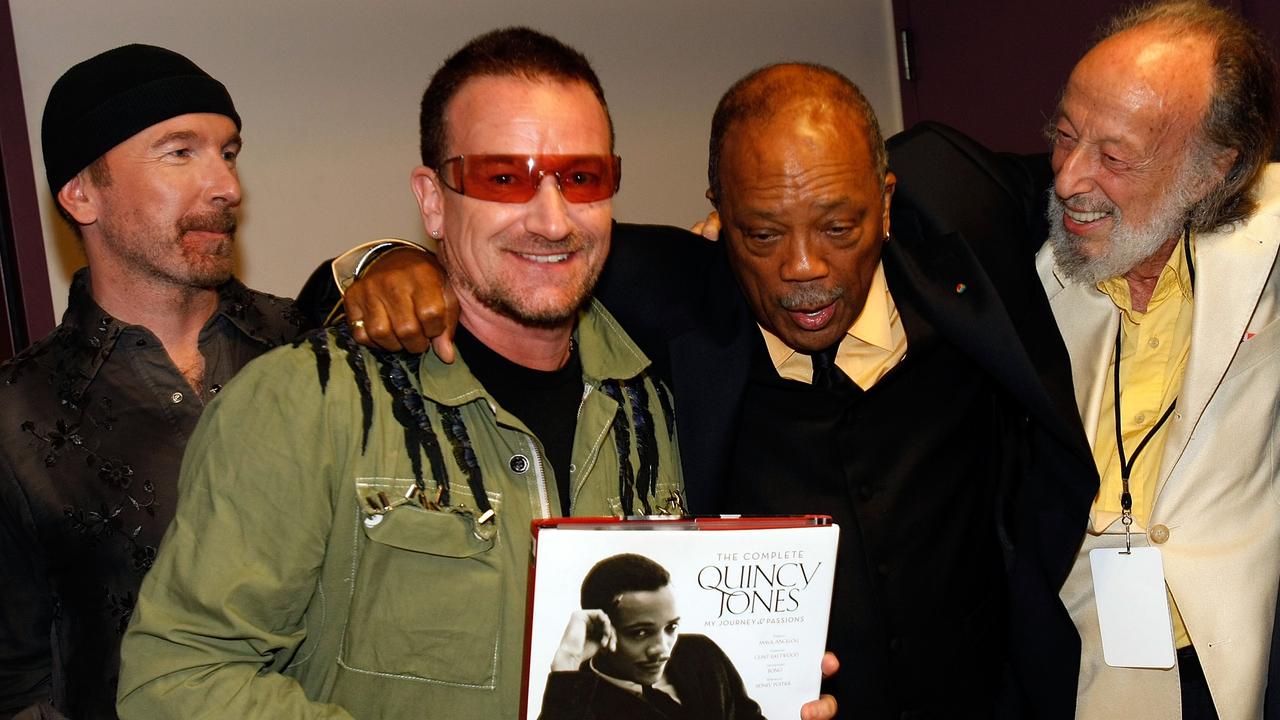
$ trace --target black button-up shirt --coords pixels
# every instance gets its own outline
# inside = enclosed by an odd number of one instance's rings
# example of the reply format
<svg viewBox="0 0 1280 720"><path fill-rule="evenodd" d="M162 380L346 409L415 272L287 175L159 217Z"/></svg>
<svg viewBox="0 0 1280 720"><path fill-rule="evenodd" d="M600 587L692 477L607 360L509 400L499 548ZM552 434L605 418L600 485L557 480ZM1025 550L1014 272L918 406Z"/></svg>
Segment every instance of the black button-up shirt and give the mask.
<svg viewBox="0 0 1280 720"><path fill-rule="evenodd" d="M91 297L88 270L80 270L73 280L67 312L54 332L0 368L0 717L6 717L28 705L47 702L72 718L113 718L120 640L132 612L137 591L175 510L177 480L184 449L208 398L199 396L185 380L157 338L144 327L124 324L105 313ZM234 279L219 288L219 308L199 333L199 347L205 359L204 392L212 395L252 358L299 335L302 322L293 302L253 291Z"/></svg>

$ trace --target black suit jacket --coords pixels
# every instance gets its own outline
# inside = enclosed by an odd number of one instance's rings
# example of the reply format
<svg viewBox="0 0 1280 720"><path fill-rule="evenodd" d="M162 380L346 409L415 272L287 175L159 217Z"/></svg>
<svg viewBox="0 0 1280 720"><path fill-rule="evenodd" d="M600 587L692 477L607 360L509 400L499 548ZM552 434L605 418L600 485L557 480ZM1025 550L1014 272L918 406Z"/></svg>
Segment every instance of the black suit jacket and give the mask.
<svg viewBox="0 0 1280 720"><path fill-rule="evenodd" d="M942 337L968 354L1017 404L1009 431L1017 434L1015 457L1006 458L1013 480L1001 493L997 516L1009 570L1009 660L1002 714L1008 717L1073 717L1080 640L1056 594L1071 567L1097 486L1096 469L1073 400L1069 360L1034 270L1033 254L1042 230L1037 189L1047 186L1039 165L991 153L945 126L924 125L890 139L890 163L899 180L892 208L892 237L883 256L909 283L891 290L911 293L916 306ZM759 331L729 269L721 245L703 243L676 229L618 224L614 232L614 246L596 294L655 363L655 369L668 380L676 399L680 448L691 510L705 513L731 506L733 489L726 475L734 440L735 420ZM904 439L915 419L887 418L904 423ZM845 706L858 711L858 698L844 697ZM894 518L895 522L927 522L927 518Z"/></svg>

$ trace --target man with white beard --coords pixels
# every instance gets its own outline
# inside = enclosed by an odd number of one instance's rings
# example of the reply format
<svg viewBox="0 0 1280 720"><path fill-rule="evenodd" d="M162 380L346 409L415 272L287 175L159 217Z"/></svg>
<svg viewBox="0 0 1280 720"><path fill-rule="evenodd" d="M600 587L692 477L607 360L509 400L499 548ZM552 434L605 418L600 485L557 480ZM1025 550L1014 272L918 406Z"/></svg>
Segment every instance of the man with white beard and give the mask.
<svg viewBox="0 0 1280 720"><path fill-rule="evenodd" d="M1107 247L1091 255L1084 242L1085 236L1068 232L1064 224L1053 220L1062 217L1068 209L1055 192L1048 193L1049 241L1059 271L1071 280L1096 284L1108 279L1125 275L1144 260L1168 257L1171 240L1180 237L1205 177L1210 175L1207 165L1211 159L1204 156L1203 147L1192 147L1165 195L1150 215L1149 221L1143 225L1125 221L1121 208L1101 197L1095 199L1085 195L1075 196L1071 212L1072 219L1082 223L1102 219L1110 214L1115 220Z"/></svg>
<svg viewBox="0 0 1280 720"><path fill-rule="evenodd" d="M1278 479L1275 430L1280 400L1280 279L1274 269L1280 241L1280 167L1267 165L1277 131L1276 69L1264 42L1231 13L1197 2L1173 2L1138 9L1117 20L1106 37L1084 56L1071 75L1051 130L1055 179L1049 206L1050 238L1036 260L1071 359L1076 397L1102 480L1081 550L1061 595L1082 637L1077 718L1260 718L1280 568L1280 523L1275 522Z"/></svg>

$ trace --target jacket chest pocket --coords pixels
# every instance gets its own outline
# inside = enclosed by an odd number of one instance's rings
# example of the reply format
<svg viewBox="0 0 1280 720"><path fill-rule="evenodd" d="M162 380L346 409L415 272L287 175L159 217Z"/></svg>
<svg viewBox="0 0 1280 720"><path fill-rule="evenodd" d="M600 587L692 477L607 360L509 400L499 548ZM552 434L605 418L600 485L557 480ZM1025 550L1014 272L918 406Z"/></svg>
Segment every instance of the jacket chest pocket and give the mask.
<svg viewBox="0 0 1280 720"><path fill-rule="evenodd" d="M496 527L477 534L473 517L467 514L402 507L366 519L350 610L340 660L348 669L414 681L479 688L494 688L497 669L503 599Z"/></svg>

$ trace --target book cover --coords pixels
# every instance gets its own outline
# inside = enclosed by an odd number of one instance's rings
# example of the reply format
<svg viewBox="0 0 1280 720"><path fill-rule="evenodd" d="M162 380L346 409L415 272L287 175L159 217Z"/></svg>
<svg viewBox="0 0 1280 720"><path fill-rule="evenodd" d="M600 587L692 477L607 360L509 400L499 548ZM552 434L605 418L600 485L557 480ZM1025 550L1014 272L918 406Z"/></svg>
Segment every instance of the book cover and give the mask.
<svg viewBox="0 0 1280 720"><path fill-rule="evenodd" d="M796 718L803 703L817 698L830 606L838 529L826 517L672 520L560 519L535 523L534 556L530 576L530 619L526 636L524 715L525 719L694 717L701 718Z"/></svg>

